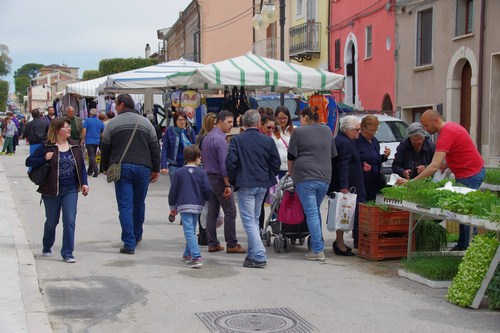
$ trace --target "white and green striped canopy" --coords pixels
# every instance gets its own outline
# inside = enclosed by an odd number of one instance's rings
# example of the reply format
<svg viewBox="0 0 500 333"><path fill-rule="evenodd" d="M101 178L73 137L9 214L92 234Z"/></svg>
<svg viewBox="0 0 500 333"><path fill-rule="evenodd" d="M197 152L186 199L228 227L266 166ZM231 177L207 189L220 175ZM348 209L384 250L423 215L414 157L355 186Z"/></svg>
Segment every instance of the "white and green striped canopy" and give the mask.
<svg viewBox="0 0 500 333"><path fill-rule="evenodd" d="M301 92L323 90L335 90L343 88L344 76L323 70L285 62L273 59L257 56L249 53L245 55L206 65L192 71L175 73L166 77L168 87L180 87L204 89L220 89L226 86L243 86L251 90L262 90L280 92L286 92L290 91Z"/></svg>

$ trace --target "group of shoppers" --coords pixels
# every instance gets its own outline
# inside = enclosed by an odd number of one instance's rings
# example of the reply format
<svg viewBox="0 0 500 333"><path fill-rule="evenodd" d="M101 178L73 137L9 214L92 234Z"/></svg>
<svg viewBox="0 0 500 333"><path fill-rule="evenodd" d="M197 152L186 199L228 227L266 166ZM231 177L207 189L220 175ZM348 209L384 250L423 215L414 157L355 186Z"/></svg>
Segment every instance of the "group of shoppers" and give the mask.
<svg viewBox="0 0 500 333"><path fill-rule="evenodd" d="M263 202L270 188L288 172L291 177L303 207L310 235L310 251L305 254L306 260L325 261L320 207L325 195L333 190L344 193L356 191L358 203L373 199L384 183L380 164L389 157L390 151L387 147L380 155L380 146L375 137L379 123L376 117L368 115L361 120L354 116L346 116L340 120L340 133L334 138L326 125L319 122L319 115L308 107L300 111L300 126L294 129L288 109L280 106L273 112L250 110L243 115L244 132L233 137L228 144L227 136L233 127L234 119L232 113L225 111L206 115L199 137L187 123L189 117L181 109L175 113L173 126L167 128L163 136L161 150L156 131L151 121L135 112L133 99L126 94L116 97L115 108L118 116L106 126L98 124L97 113L91 110L91 117L82 124L80 136L75 140L70 137L79 133L79 120L71 117L71 110L67 110L67 117L52 119L44 139L44 128L33 111L35 121L26 130L33 150L25 162L28 167L35 168L45 163L51 166L46 182L38 188L45 205L46 217L42 251L44 256L50 256L61 211L63 215L63 243L61 254L66 263L76 262L73 254L77 199L79 190L86 196L89 191L87 172L96 175L97 166L90 163L88 171L85 167L81 145L93 146L102 132L101 163L105 173L112 164L121 163L121 175L114 185L122 232L120 253L133 254L142 239L146 197L149 183L158 181L160 171L170 177L169 203L171 217L180 213L186 241L186 246L182 258L190 268L202 266L201 255L196 239L196 225L204 205L208 202L206 233L209 252L245 253L244 267L262 268L267 266L266 250L262 243L259 221ZM422 115L421 124L415 123L408 128L408 138L398 147L393 169L405 179L428 177L442 165L445 156L449 167L456 173L458 181L472 187L478 187L484 175L484 169L480 155L470 152L472 163L459 163L456 154L471 151L471 144L462 144L468 137L454 123L444 123L437 112L430 110ZM241 247L236 236L236 216L235 191L243 225L248 237L248 249ZM337 231L333 248L336 255L353 256L353 250L345 244L342 231ZM226 248L220 244L217 235L217 221L221 208L224 213L224 233ZM430 133L443 132L436 147L426 138L424 128ZM355 249L358 243L356 218L353 234Z"/></svg>

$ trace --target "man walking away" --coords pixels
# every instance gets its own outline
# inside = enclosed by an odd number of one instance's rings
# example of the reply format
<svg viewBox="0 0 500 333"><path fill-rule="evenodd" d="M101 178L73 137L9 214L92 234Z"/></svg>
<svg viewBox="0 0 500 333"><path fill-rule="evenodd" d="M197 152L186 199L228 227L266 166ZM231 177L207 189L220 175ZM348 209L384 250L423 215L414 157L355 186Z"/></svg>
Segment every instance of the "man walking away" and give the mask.
<svg viewBox="0 0 500 333"><path fill-rule="evenodd" d="M229 180L238 195L238 203L241 219L248 238L248 251L242 266L252 268L263 268L267 266L266 257L266 251L260 236L259 220L262 202L267 192L268 188L276 184L276 177L280 169L281 161L278 151L273 139L261 133L258 129L260 125L260 116L257 110L247 110L243 116L243 125L247 130L231 139L226 160L226 167Z"/></svg>
<svg viewBox="0 0 500 333"><path fill-rule="evenodd" d="M26 125L24 132L24 137L26 137L30 146L30 156L47 138L47 132L50 124L40 117L40 109L34 109L31 113L33 120Z"/></svg>
<svg viewBox="0 0 500 333"><path fill-rule="evenodd" d="M97 165L96 158L97 149L98 149L102 133L105 127L102 121L98 119L97 115L98 111L94 108L90 110L90 117L85 120L83 124L82 135L82 145L85 144L88 154L89 161L88 174L92 174L94 178L99 176L99 169Z"/></svg>
<svg viewBox="0 0 500 333"><path fill-rule="evenodd" d="M123 159L121 166L121 177L115 184L115 191L119 214L119 218L122 230L121 239L124 245L119 252L126 254L134 254L136 246L142 239L144 218L145 218L145 200L150 182L156 182L159 176L160 166L160 152L155 130L149 120L137 114L134 109L134 101L127 93L117 96L116 103L116 109L118 116L112 119L106 126L103 134L102 143L101 162L105 173L111 164L119 162L137 123L137 128L130 145Z"/></svg>

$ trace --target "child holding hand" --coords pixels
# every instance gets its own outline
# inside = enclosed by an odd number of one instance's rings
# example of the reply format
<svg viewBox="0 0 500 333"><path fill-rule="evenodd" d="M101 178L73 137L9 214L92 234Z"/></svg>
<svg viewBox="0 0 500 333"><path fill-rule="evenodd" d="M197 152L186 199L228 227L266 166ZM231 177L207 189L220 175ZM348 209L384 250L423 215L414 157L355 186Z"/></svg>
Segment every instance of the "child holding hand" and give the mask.
<svg viewBox="0 0 500 333"><path fill-rule="evenodd" d="M209 199L212 192L209 183L206 171L199 167L201 163L201 152L197 146L192 145L185 148L183 153L186 164L175 172L172 182L168 197L170 209L170 215L174 216L180 212L186 244L182 260L191 268L197 268L202 266L201 255L196 236L196 228L199 217L205 204Z"/></svg>

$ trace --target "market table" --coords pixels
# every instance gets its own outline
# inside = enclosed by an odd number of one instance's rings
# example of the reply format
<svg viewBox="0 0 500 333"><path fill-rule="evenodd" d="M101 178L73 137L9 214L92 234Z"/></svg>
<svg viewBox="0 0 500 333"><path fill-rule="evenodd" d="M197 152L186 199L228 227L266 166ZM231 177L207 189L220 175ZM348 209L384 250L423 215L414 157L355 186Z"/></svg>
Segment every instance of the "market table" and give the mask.
<svg viewBox="0 0 500 333"><path fill-rule="evenodd" d="M377 196L377 202L395 208L410 212L409 221L408 241L407 254L407 258L411 258L412 252L412 236L414 227L415 215L424 216L436 220L447 220L474 227L480 227L500 233L500 223L491 222L488 220L478 219L468 215L457 214L453 212L447 211L437 208L429 208L423 207L411 202L389 199L382 196ZM481 301L500 261L500 246L499 246L479 289L470 307L474 309L478 309ZM473 233L471 231L470 236L470 240L472 240Z"/></svg>

